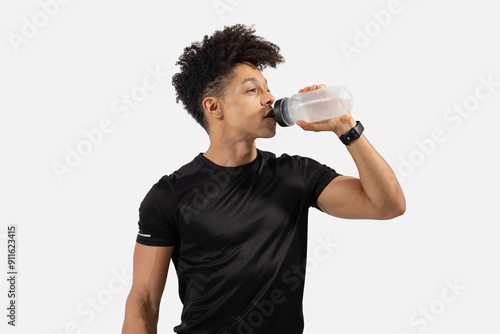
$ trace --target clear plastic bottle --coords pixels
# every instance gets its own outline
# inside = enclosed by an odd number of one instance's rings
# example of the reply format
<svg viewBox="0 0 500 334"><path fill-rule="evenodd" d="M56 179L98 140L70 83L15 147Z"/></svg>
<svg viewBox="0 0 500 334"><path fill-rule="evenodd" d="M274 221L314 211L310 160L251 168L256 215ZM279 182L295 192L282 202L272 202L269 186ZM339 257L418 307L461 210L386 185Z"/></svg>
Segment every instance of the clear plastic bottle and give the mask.
<svg viewBox="0 0 500 334"><path fill-rule="evenodd" d="M280 126L290 126L295 124L299 120L303 120L309 122L314 122L344 115L352 110L353 102L352 96L349 90L346 86L330 86L307 92L295 94L289 98L287 97L277 100L274 105L274 117Z"/></svg>

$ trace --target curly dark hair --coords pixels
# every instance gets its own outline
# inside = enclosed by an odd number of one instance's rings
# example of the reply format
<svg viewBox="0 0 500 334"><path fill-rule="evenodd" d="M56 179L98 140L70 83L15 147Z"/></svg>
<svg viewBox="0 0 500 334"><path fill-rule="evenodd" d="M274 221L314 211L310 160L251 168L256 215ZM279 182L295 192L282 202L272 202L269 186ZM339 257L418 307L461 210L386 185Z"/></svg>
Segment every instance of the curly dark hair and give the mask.
<svg viewBox="0 0 500 334"><path fill-rule="evenodd" d="M226 88L233 78L232 72L233 66L237 63L247 62L253 65L261 71L268 66L275 68L277 64L284 62L284 58L280 55L280 48L276 45L265 40L261 37L254 35L255 31L254 26L248 27L240 23L214 32L212 36L205 35L202 42L195 42L185 48L175 65L180 65L180 72L175 74L172 78L172 83L177 93L176 102L182 101L186 110L208 133L208 125L202 105L203 99L209 96L224 98Z"/></svg>

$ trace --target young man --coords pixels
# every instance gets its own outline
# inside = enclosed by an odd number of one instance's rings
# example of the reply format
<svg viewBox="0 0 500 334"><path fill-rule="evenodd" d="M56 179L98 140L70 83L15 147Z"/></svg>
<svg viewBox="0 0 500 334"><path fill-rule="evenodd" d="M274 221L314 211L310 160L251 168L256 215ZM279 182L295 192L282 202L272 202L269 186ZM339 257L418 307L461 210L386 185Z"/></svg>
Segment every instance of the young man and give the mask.
<svg viewBox="0 0 500 334"><path fill-rule="evenodd" d="M141 204L139 212L139 228L134 255L133 285L127 300L123 334L156 333L160 302L171 258L177 272L180 298L183 304L180 324L173 329L178 333L274 333L298 334L303 332L302 302L306 261L308 208L312 206L333 216L345 218L391 219L405 212L405 198L393 171L362 134L357 138L362 130L350 114L317 123L297 122L305 131L332 131L332 142L320 143L324 147L341 144L333 135L339 137L354 129L354 134L345 143L358 168L360 178L339 175L331 168L306 157L275 154L256 149L255 139L274 137L277 123L272 116L274 98L261 71L266 66L274 67L283 61L277 46L254 35L254 29L236 25L217 32L185 49L178 63L182 70L172 78L178 100L182 100L187 110L208 133L210 140L209 148L172 174L163 176L150 190ZM324 88L320 85L302 88L300 92Z"/></svg>

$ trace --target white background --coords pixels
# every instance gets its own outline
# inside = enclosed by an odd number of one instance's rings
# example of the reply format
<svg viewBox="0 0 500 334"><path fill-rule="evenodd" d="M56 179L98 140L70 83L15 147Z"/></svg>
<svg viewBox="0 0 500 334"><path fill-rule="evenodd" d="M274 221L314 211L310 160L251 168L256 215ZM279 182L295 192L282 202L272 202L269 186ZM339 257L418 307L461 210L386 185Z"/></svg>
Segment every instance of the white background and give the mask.
<svg viewBox="0 0 500 334"><path fill-rule="evenodd" d="M354 97L353 116L364 123L366 136L394 169L402 183L407 201L407 213L391 221L352 221L337 219L311 208L309 223L309 263L304 300L305 334L330 333L499 333L500 283L497 206L499 158L495 158L500 106L500 48L498 42L500 23L494 2L487 0L463 1L297 1L228 0L214 1L73 1L54 7L54 1L3 1L0 6L1 172L0 266L6 277L6 225L18 224L18 272L17 327L7 326L7 280L0 279L1 333L120 333L125 302L131 283L133 249L137 230L138 207L145 194L162 175L169 174L209 147L206 133L176 101L170 77L179 69L174 65L185 46L230 24L254 24L258 34L279 45L287 63L264 72L275 98L289 96L308 84L347 84ZM305 132L296 126L278 129L275 139L258 140L258 147L276 153L302 154L326 164L343 174L357 176L356 168L346 149L332 134ZM95 129L107 118L113 128L75 167L58 177L52 165L65 163L69 151L86 141L83 132ZM171 266L161 307L159 333L170 333L180 321L181 304L178 297L175 270ZM113 112L112 104L141 85L150 68L163 71L162 83L126 115ZM469 111L460 116L452 108L466 104ZM358 50L350 56L341 50L348 45ZM331 255L323 245L329 242L337 245ZM486 90L479 78L497 83ZM40 26L30 33L26 22ZM459 285L456 294L445 283ZM313 257L316 249L329 256ZM440 142L430 142L436 132Z"/></svg>

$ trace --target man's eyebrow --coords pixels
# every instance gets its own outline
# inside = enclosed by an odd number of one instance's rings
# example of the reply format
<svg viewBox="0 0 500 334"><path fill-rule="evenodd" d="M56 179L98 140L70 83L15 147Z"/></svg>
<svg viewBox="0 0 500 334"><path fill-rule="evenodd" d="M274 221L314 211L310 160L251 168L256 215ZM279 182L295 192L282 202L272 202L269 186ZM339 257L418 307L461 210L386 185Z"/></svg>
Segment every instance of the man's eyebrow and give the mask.
<svg viewBox="0 0 500 334"><path fill-rule="evenodd" d="M258 79L253 77L249 78L247 78L242 81L241 84L243 84L247 82L258 82ZM266 85L267 83L267 79L265 79Z"/></svg>
<svg viewBox="0 0 500 334"><path fill-rule="evenodd" d="M254 82L258 81L257 79L252 77L253 78L247 78L242 81L241 84L243 84L247 82Z"/></svg>

